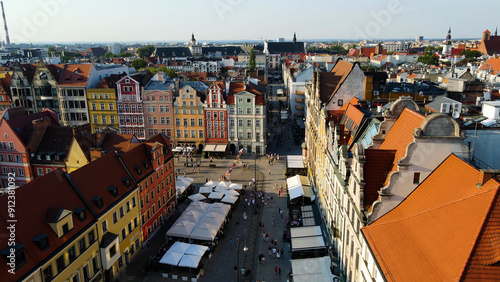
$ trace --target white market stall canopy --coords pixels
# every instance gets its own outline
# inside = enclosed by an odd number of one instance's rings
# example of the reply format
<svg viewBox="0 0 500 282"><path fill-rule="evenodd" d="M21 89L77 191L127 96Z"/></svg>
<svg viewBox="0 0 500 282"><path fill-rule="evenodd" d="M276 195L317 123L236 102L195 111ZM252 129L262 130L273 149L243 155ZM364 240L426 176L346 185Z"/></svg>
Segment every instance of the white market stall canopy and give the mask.
<svg viewBox="0 0 500 282"><path fill-rule="evenodd" d="M323 281L332 281L336 277L332 274L330 269L331 263L330 257L326 256L324 257L301 259L297 259L291 260L292 272L293 281L296 282Z"/></svg>
<svg viewBox="0 0 500 282"><path fill-rule="evenodd" d="M212 241L224 222L230 210L230 205L220 203L208 204L201 202L192 202L185 211L167 232L167 236L193 239L205 241Z"/></svg>
<svg viewBox="0 0 500 282"><path fill-rule="evenodd" d="M175 185L177 193L180 194L184 193L185 190L193 183L194 179L195 178L183 177L177 177L177 178L175 181Z"/></svg>
<svg viewBox="0 0 500 282"><path fill-rule="evenodd" d="M217 187L216 186L220 183L216 181L211 181L213 180L209 181L202 186L212 187L211 188Z"/></svg>
<svg viewBox="0 0 500 282"><path fill-rule="evenodd" d="M239 193L234 190L228 190L223 192L225 196L232 196L239 197Z"/></svg>
<svg viewBox="0 0 500 282"><path fill-rule="evenodd" d="M169 250L165 254L160 261L161 264L167 264L176 266L193 268L197 268L200 261L202 257L208 249L208 247L200 245L192 244L188 244L180 242L175 242Z"/></svg>
<svg viewBox="0 0 500 282"><path fill-rule="evenodd" d="M287 179L288 192L289 194L290 200L292 200L302 196L309 197L313 202L315 198L315 197L307 177L298 175L293 176Z"/></svg>
<svg viewBox="0 0 500 282"><path fill-rule="evenodd" d="M321 227L319 226L308 226L306 227L294 227L290 228L290 232L291 238L303 237L314 236L321 236L322 234Z"/></svg>
<svg viewBox="0 0 500 282"><path fill-rule="evenodd" d="M230 204L234 204L238 199L237 197L231 196L225 196L221 201L221 202Z"/></svg>
<svg viewBox="0 0 500 282"><path fill-rule="evenodd" d="M202 201L206 199L207 198L203 195L199 193L196 194L188 196L189 199L193 201Z"/></svg>
<svg viewBox="0 0 500 282"><path fill-rule="evenodd" d="M209 194L212 193L213 187L203 186L199 188L199 193L205 194Z"/></svg>
<svg viewBox="0 0 500 282"><path fill-rule="evenodd" d="M218 199L218 200L222 199L222 198L224 195L224 193L220 192L211 192L208 197L210 199Z"/></svg>
<svg viewBox="0 0 500 282"><path fill-rule="evenodd" d="M232 183L231 184L228 188L231 190L241 190L242 188L242 184Z"/></svg>
<svg viewBox="0 0 500 282"><path fill-rule="evenodd" d="M287 168L300 169L301 169L305 168L303 159L301 155L288 155L287 158Z"/></svg>
<svg viewBox="0 0 500 282"><path fill-rule="evenodd" d="M232 183L228 182L223 181L221 182L215 187L214 191L217 192L223 192L229 189L229 187L231 184Z"/></svg>

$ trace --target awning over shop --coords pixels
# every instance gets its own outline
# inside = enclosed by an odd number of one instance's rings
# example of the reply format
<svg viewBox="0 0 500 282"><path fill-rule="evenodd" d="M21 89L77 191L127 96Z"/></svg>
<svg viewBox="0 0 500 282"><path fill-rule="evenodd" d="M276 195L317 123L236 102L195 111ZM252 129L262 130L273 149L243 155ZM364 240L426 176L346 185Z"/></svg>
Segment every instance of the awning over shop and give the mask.
<svg viewBox="0 0 500 282"><path fill-rule="evenodd" d="M176 181L175 179L175 184L176 190L178 194L182 194L191 184L194 180L194 178L184 177L177 177Z"/></svg>
<svg viewBox="0 0 500 282"><path fill-rule="evenodd" d="M206 144L203 150L203 151L208 152L225 152L227 147L227 144Z"/></svg>
<svg viewBox="0 0 500 282"><path fill-rule="evenodd" d="M310 236L308 237L302 237L292 238L291 241L292 251L300 251L317 249L321 249L326 247L323 237L324 236Z"/></svg>
<svg viewBox="0 0 500 282"><path fill-rule="evenodd" d="M287 168L294 168L301 169L305 168L303 159L301 155L287 155Z"/></svg>
<svg viewBox="0 0 500 282"><path fill-rule="evenodd" d="M308 179L304 176L297 175L287 179L287 183L289 194L290 200L303 196L312 199L310 200L314 202L315 196L310 185L310 183Z"/></svg>
<svg viewBox="0 0 500 282"><path fill-rule="evenodd" d="M318 236L322 235L321 227L319 226L309 226L307 227L294 227L290 228L291 236L291 238L302 237L314 236Z"/></svg>
<svg viewBox="0 0 500 282"><path fill-rule="evenodd" d="M332 281L336 277L331 272L330 268L331 264L331 260L329 256L324 257L301 259L297 259L291 260L292 271L293 281L298 282L321 281Z"/></svg>

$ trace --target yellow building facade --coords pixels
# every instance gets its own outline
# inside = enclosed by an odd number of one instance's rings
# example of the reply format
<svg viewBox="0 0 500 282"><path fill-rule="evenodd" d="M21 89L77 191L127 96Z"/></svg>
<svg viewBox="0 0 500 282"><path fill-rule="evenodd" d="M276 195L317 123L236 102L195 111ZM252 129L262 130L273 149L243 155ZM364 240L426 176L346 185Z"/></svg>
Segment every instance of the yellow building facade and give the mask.
<svg viewBox="0 0 500 282"><path fill-rule="evenodd" d="M100 257L105 274L105 277L110 278L115 277L117 273L123 269L138 252L142 245L142 240L139 205L139 198L138 189L134 188L133 191L119 201L116 202L112 208L98 218L98 230L100 246Z"/></svg>
<svg viewBox="0 0 500 282"><path fill-rule="evenodd" d="M196 146L196 148L201 150L203 147L205 142L204 129L204 117L203 104L199 95L193 87L187 85L179 89L179 94L174 103L175 137L175 145L184 147L186 145L191 147Z"/></svg>
<svg viewBox="0 0 500 282"><path fill-rule="evenodd" d="M118 129L118 117L116 99L116 90L103 88L103 89L87 89L87 95L89 111L89 116L91 127L92 133L98 132L103 130L104 128L111 127Z"/></svg>

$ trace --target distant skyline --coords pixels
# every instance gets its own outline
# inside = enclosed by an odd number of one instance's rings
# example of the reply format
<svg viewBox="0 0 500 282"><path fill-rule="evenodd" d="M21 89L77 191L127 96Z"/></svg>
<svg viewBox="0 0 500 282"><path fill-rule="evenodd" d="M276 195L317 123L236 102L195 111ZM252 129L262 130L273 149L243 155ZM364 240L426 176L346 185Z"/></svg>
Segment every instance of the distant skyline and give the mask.
<svg viewBox="0 0 500 282"><path fill-rule="evenodd" d="M327 39L361 40L366 39L413 39L420 35L427 39L444 39L450 26L452 30L452 39L461 38L480 38L483 31L488 28L493 34L498 24L498 0L486 0L477 2L453 1L435 1L425 0L414 2L399 0L347 2L343 1L313 0L308 1L288 0L265 1L261 0L212 0L162 1L158 0L140 1L124 0L120 1L102 0L73 1L69 0L3 0L11 43L73 42L188 42L193 32L198 42L223 41L259 40L283 38L290 42L295 31L298 40ZM2 27L0 31L0 39L5 42L5 33Z"/></svg>

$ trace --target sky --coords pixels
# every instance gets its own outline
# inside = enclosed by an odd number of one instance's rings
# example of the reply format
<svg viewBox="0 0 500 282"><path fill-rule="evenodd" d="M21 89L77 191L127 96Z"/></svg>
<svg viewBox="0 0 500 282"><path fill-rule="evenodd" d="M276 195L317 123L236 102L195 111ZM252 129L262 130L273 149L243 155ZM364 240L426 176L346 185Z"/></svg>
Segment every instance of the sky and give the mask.
<svg viewBox="0 0 500 282"><path fill-rule="evenodd" d="M480 38L483 31L488 28L492 33L500 23L497 19L500 6L498 0L466 1L461 0L447 1L424 0L418 1L390 0L370 1L366 0L350 1L324 0L181 0L119 0L87 0L83 1L67 0L3 0L11 42L15 43L68 42L188 42L193 32L198 42L260 40L282 38L290 41L295 31L298 40L329 39L361 40L366 39L414 39L418 34L428 39L444 39L450 26L452 30L452 38ZM0 29L0 39L5 41L5 31Z"/></svg>

